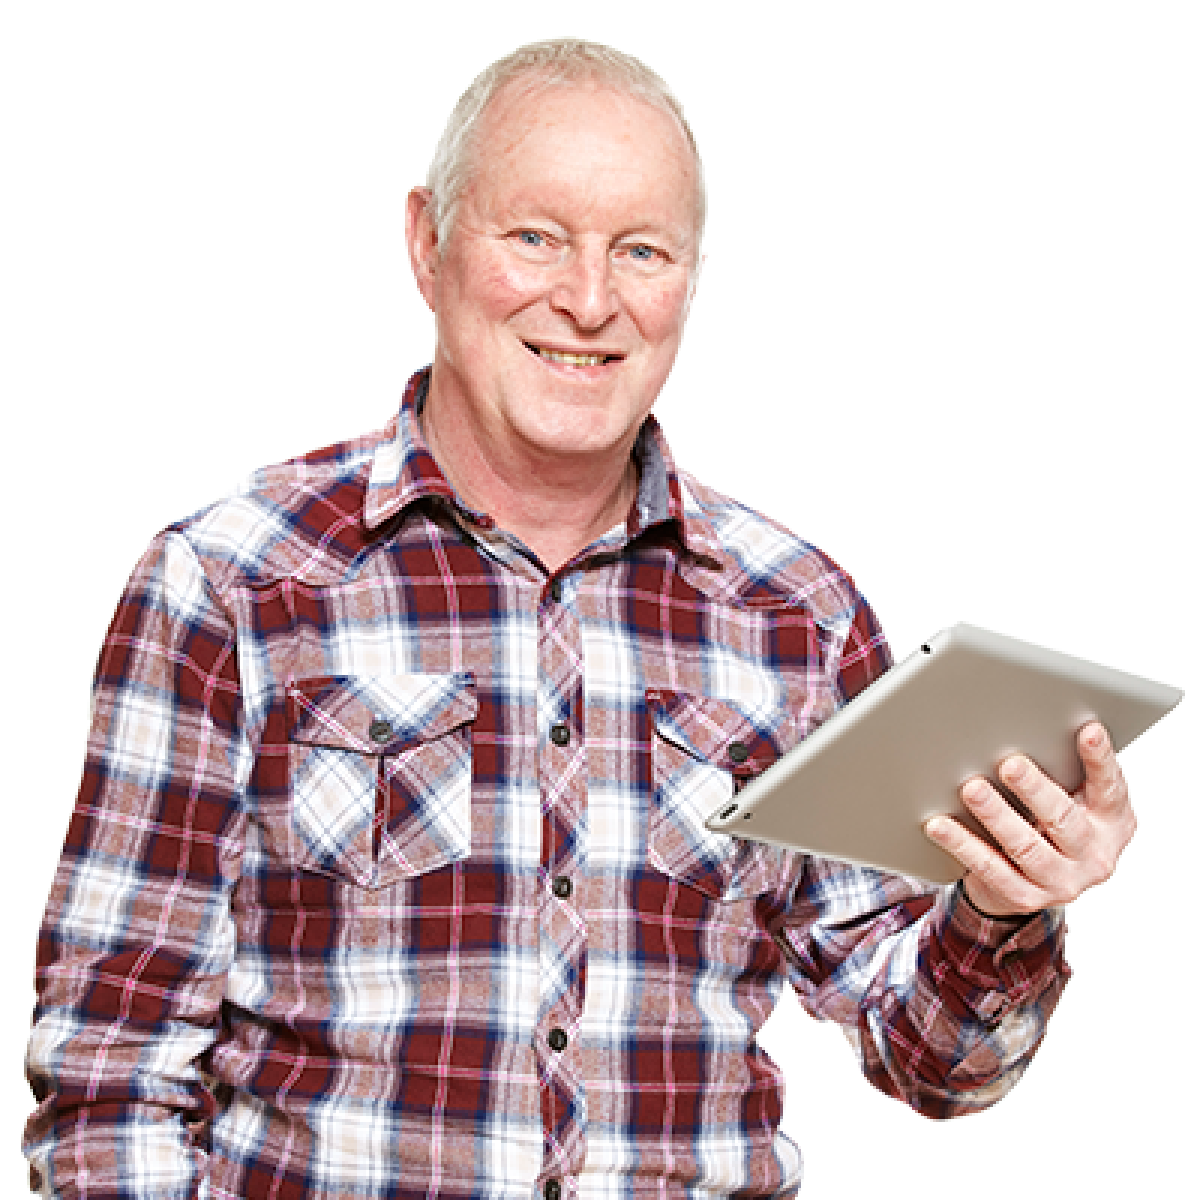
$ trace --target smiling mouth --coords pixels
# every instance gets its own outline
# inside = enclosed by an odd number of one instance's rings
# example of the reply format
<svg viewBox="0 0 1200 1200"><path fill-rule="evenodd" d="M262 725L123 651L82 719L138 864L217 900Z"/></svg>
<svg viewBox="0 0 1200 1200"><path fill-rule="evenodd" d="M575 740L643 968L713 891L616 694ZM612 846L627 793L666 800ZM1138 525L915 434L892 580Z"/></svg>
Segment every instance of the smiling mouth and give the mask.
<svg viewBox="0 0 1200 1200"><path fill-rule="evenodd" d="M602 365L623 359L623 354L601 352L593 353L578 353L554 350L525 342L524 344L531 352L546 361L558 364L576 367L589 367Z"/></svg>

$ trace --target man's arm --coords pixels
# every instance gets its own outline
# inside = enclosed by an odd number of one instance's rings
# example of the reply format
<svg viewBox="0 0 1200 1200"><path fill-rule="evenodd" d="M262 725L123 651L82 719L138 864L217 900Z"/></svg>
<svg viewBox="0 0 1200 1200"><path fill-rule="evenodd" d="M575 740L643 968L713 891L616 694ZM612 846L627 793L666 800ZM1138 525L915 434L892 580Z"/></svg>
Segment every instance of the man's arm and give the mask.
<svg viewBox="0 0 1200 1200"><path fill-rule="evenodd" d="M233 625L217 600L191 547L181 534L167 532L156 541L134 572L106 638L95 682L86 768L39 938L35 1020L26 1067L39 1106L27 1125L25 1142L34 1187L51 1196L86 1195L93 1200L196 1197L206 1170L206 1155L194 1133L212 1114L212 1100L204 1086L196 1062L213 1040L234 942L228 899L239 865L241 826L235 799L245 760Z"/></svg>
<svg viewBox="0 0 1200 1200"><path fill-rule="evenodd" d="M868 1080L928 1117L945 1118L988 1107L1014 1086L1036 1050L1070 972L1061 954L1065 931L1060 912L1052 910L1023 921L995 920L976 911L958 886L928 890L918 881L820 859L809 860L793 906L772 930L787 959L800 1001L814 1016L839 1022L857 1049Z"/></svg>
<svg viewBox="0 0 1200 1200"><path fill-rule="evenodd" d="M814 1015L839 1022L858 1049L866 1075L876 1086L931 1117L946 1117L988 1106L1014 1085L1036 1049L1070 972L1061 954L1065 931L1061 911L1053 907L1014 919L985 915L1007 909L988 909L960 885L939 890L916 880L810 857L789 908L772 926L803 1004ZM844 700L851 699L883 671L890 661L871 610L860 600L839 658L838 687Z"/></svg>

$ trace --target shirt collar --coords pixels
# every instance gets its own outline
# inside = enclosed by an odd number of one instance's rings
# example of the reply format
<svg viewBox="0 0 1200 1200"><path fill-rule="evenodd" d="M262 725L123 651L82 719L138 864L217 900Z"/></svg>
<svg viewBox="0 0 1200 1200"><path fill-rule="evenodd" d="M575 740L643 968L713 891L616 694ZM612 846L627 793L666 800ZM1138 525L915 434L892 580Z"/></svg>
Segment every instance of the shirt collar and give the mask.
<svg viewBox="0 0 1200 1200"><path fill-rule="evenodd" d="M689 511L685 501L683 480L675 465L664 434L656 418L650 413L643 424L634 447L634 454L639 466L639 484L638 495L628 521L628 534L630 538L657 525L673 525L684 548L691 552L720 562L725 558L710 521L697 509Z"/></svg>
<svg viewBox="0 0 1200 1200"><path fill-rule="evenodd" d="M419 417L428 389L431 368L426 367L414 374L405 388L400 410L386 430L374 454L364 506L365 526L374 529L420 500L435 496L454 504L476 523L491 524L486 516L467 509L441 471L422 434ZM630 540L657 526L673 526L687 551L720 561L725 557L710 522L697 510L687 512L682 483L657 418L650 414L641 427L633 452L639 467L639 490L627 521L626 536Z"/></svg>
<svg viewBox="0 0 1200 1200"><path fill-rule="evenodd" d="M406 386L398 414L384 431L383 438L374 452L364 506L364 522L367 528L376 528L417 501L433 496L456 502L455 492L442 473L431 453L420 428L419 414L427 393L430 369L426 367L413 375Z"/></svg>

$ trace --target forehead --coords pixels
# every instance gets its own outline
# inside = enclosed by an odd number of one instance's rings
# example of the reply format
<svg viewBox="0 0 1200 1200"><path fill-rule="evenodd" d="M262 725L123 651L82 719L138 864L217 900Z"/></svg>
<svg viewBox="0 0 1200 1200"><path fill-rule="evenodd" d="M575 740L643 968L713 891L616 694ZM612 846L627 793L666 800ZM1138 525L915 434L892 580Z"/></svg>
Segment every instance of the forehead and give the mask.
<svg viewBox="0 0 1200 1200"><path fill-rule="evenodd" d="M699 177L693 149L675 115L654 104L606 86L587 84L550 84L534 79L514 81L496 95L482 116L468 191L485 204L553 202L557 199L589 200L596 208L609 204L635 209L642 206L650 216L681 224L695 233L699 218Z"/></svg>

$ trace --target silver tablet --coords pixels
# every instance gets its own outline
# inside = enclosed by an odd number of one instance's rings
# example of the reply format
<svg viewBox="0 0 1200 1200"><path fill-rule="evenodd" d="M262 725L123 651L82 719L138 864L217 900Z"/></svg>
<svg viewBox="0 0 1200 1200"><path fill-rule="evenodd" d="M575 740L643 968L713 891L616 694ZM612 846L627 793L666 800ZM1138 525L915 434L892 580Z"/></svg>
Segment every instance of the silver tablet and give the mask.
<svg viewBox="0 0 1200 1200"><path fill-rule="evenodd" d="M1104 723L1118 751L1171 710L1183 696L1181 690L961 623L935 636L907 659L893 667L706 821L709 829L944 883L955 881L964 871L959 863L924 837L923 823L934 814L949 813L986 837L958 799L959 787L973 776L985 776L1012 800L995 775L998 764L1013 753L1024 753L1069 792L1081 786L1084 775L1075 744L1077 730L1094 718Z"/></svg>

